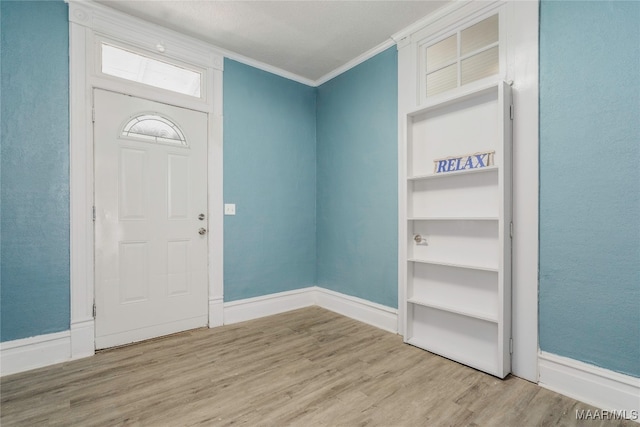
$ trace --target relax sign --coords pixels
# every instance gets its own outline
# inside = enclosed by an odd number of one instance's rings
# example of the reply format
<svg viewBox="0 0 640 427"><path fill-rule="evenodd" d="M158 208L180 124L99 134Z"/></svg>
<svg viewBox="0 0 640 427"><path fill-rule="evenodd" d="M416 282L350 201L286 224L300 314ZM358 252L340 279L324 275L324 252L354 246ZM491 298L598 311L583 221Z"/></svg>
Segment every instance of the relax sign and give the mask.
<svg viewBox="0 0 640 427"><path fill-rule="evenodd" d="M438 159L434 160L434 173L438 173L458 171L481 168L494 165L494 159L495 151L491 151L487 152L483 152L453 157L449 157L444 159Z"/></svg>

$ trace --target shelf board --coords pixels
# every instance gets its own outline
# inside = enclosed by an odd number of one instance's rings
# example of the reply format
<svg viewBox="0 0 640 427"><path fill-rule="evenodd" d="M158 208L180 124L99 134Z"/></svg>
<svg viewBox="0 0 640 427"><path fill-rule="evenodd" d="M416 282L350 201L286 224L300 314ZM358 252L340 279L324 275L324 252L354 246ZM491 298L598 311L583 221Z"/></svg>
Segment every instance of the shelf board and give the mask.
<svg viewBox="0 0 640 427"><path fill-rule="evenodd" d="M411 176L407 177L407 181L414 181L435 179L439 179L454 176L460 176L470 174L485 173L499 170L499 166L486 166L488 167L467 170L463 170L457 171L423 175Z"/></svg>
<svg viewBox="0 0 640 427"><path fill-rule="evenodd" d="M499 221L499 217L408 217L407 220L410 221Z"/></svg>
<svg viewBox="0 0 640 427"><path fill-rule="evenodd" d="M420 259L411 258L406 261L410 262L421 263L435 265L450 267L455 268L460 268L492 272L499 272L498 268L492 268L477 266L466 265L462 264L441 262L436 261L432 261Z"/></svg>
<svg viewBox="0 0 640 427"><path fill-rule="evenodd" d="M458 104L464 101L478 97L488 93L495 92L497 93L502 82L498 81L499 82L491 82L478 85L474 84L467 87L461 87L455 90L435 96L419 107L409 111L407 116L412 119L433 111L436 111L452 105Z"/></svg>
<svg viewBox="0 0 640 427"><path fill-rule="evenodd" d="M431 308L468 317L492 323L498 323L498 318L487 314L458 309L454 307L441 304L433 303L418 299L410 298L406 300L409 303Z"/></svg>

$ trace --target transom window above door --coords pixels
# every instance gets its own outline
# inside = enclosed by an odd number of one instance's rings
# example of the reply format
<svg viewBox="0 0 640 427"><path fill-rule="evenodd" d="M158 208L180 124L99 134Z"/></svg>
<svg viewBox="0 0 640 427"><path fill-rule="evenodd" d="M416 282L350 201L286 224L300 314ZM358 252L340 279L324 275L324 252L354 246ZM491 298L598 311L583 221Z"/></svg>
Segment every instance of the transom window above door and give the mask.
<svg viewBox="0 0 640 427"><path fill-rule="evenodd" d="M148 56L106 43L101 42L101 72L107 75L194 97L201 98L203 77L202 72L189 69L178 65L152 58Z"/></svg>
<svg viewBox="0 0 640 427"><path fill-rule="evenodd" d="M454 33L433 43L423 45L420 51L423 76L421 84L423 96L430 97L500 73L500 38L499 15L495 14L487 18Z"/></svg>

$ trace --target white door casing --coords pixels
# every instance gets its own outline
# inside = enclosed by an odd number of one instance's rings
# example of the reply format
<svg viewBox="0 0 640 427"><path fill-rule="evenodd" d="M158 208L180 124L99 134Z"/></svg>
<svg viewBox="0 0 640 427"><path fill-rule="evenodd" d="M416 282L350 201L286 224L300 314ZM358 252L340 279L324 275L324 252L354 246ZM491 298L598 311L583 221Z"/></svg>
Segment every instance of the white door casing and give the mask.
<svg viewBox="0 0 640 427"><path fill-rule="evenodd" d="M207 114L108 91L94 90L95 120L94 126L95 178L95 244L96 348L102 348L119 345L207 325L207 217ZM184 135L185 141L165 142L122 135L125 124L141 115L156 115L172 121Z"/></svg>
<svg viewBox="0 0 640 427"><path fill-rule="evenodd" d="M538 0L520 2L492 1L485 2L463 1L451 3L410 27L392 36L398 47L398 89L399 193L400 219L406 214L403 210L407 200L406 187L402 177L406 176L404 144L407 130L405 114L420 107L419 96L419 44L427 38L441 37L447 32L463 27L479 16L502 8L504 29L504 69L496 79L513 82L512 89L514 108L513 115L513 198L512 283L512 326L513 342L512 373L533 382L538 382L538 330L537 326L538 256L538 19ZM401 333L405 330L402 302L405 298L403 284L406 280L406 269L399 268L399 323L398 328ZM401 221L399 225L399 264L401 267L408 254L401 241L407 233L407 225Z"/></svg>
<svg viewBox="0 0 640 427"><path fill-rule="evenodd" d="M208 115L208 150L206 154L208 166L208 229L207 238L209 247L208 260L208 327L222 326L223 282L223 159L222 126L223 104L222 99L224 57L216 47L203 42L130 16L93 2L69 1L70 61L70 246L71 253L70 290L70 357L74 359L93 355L95 351L95 324L92 312L94 304L94 239L92 214L94 185L93 131L91 113L94 88L101 88L203 112ZM106 38L125 44L131 49L140 52L153 52L168 61L189 64L204 70L202 99L179 96L143 85L105 77L99 73L99 40ZM157 44L163 45L164 52L158 53Z"/></svg>

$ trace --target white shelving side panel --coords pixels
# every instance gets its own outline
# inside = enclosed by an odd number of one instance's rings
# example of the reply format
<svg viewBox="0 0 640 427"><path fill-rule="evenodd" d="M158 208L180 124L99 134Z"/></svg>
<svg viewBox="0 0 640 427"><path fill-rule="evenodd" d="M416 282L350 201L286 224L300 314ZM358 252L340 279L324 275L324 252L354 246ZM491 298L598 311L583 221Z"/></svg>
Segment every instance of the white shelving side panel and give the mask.
<svg viewBox="0 0 640 427"><path fill-rule="evenodd" d="M511 90L508 84L499 82L407 114L406 157L406 216L398 219L406 224L405 258L406 280L404 284L405 341L422 348L503 378L510 372L509 342L511 335L511 240L510 236L511 214Z"/></svg>

